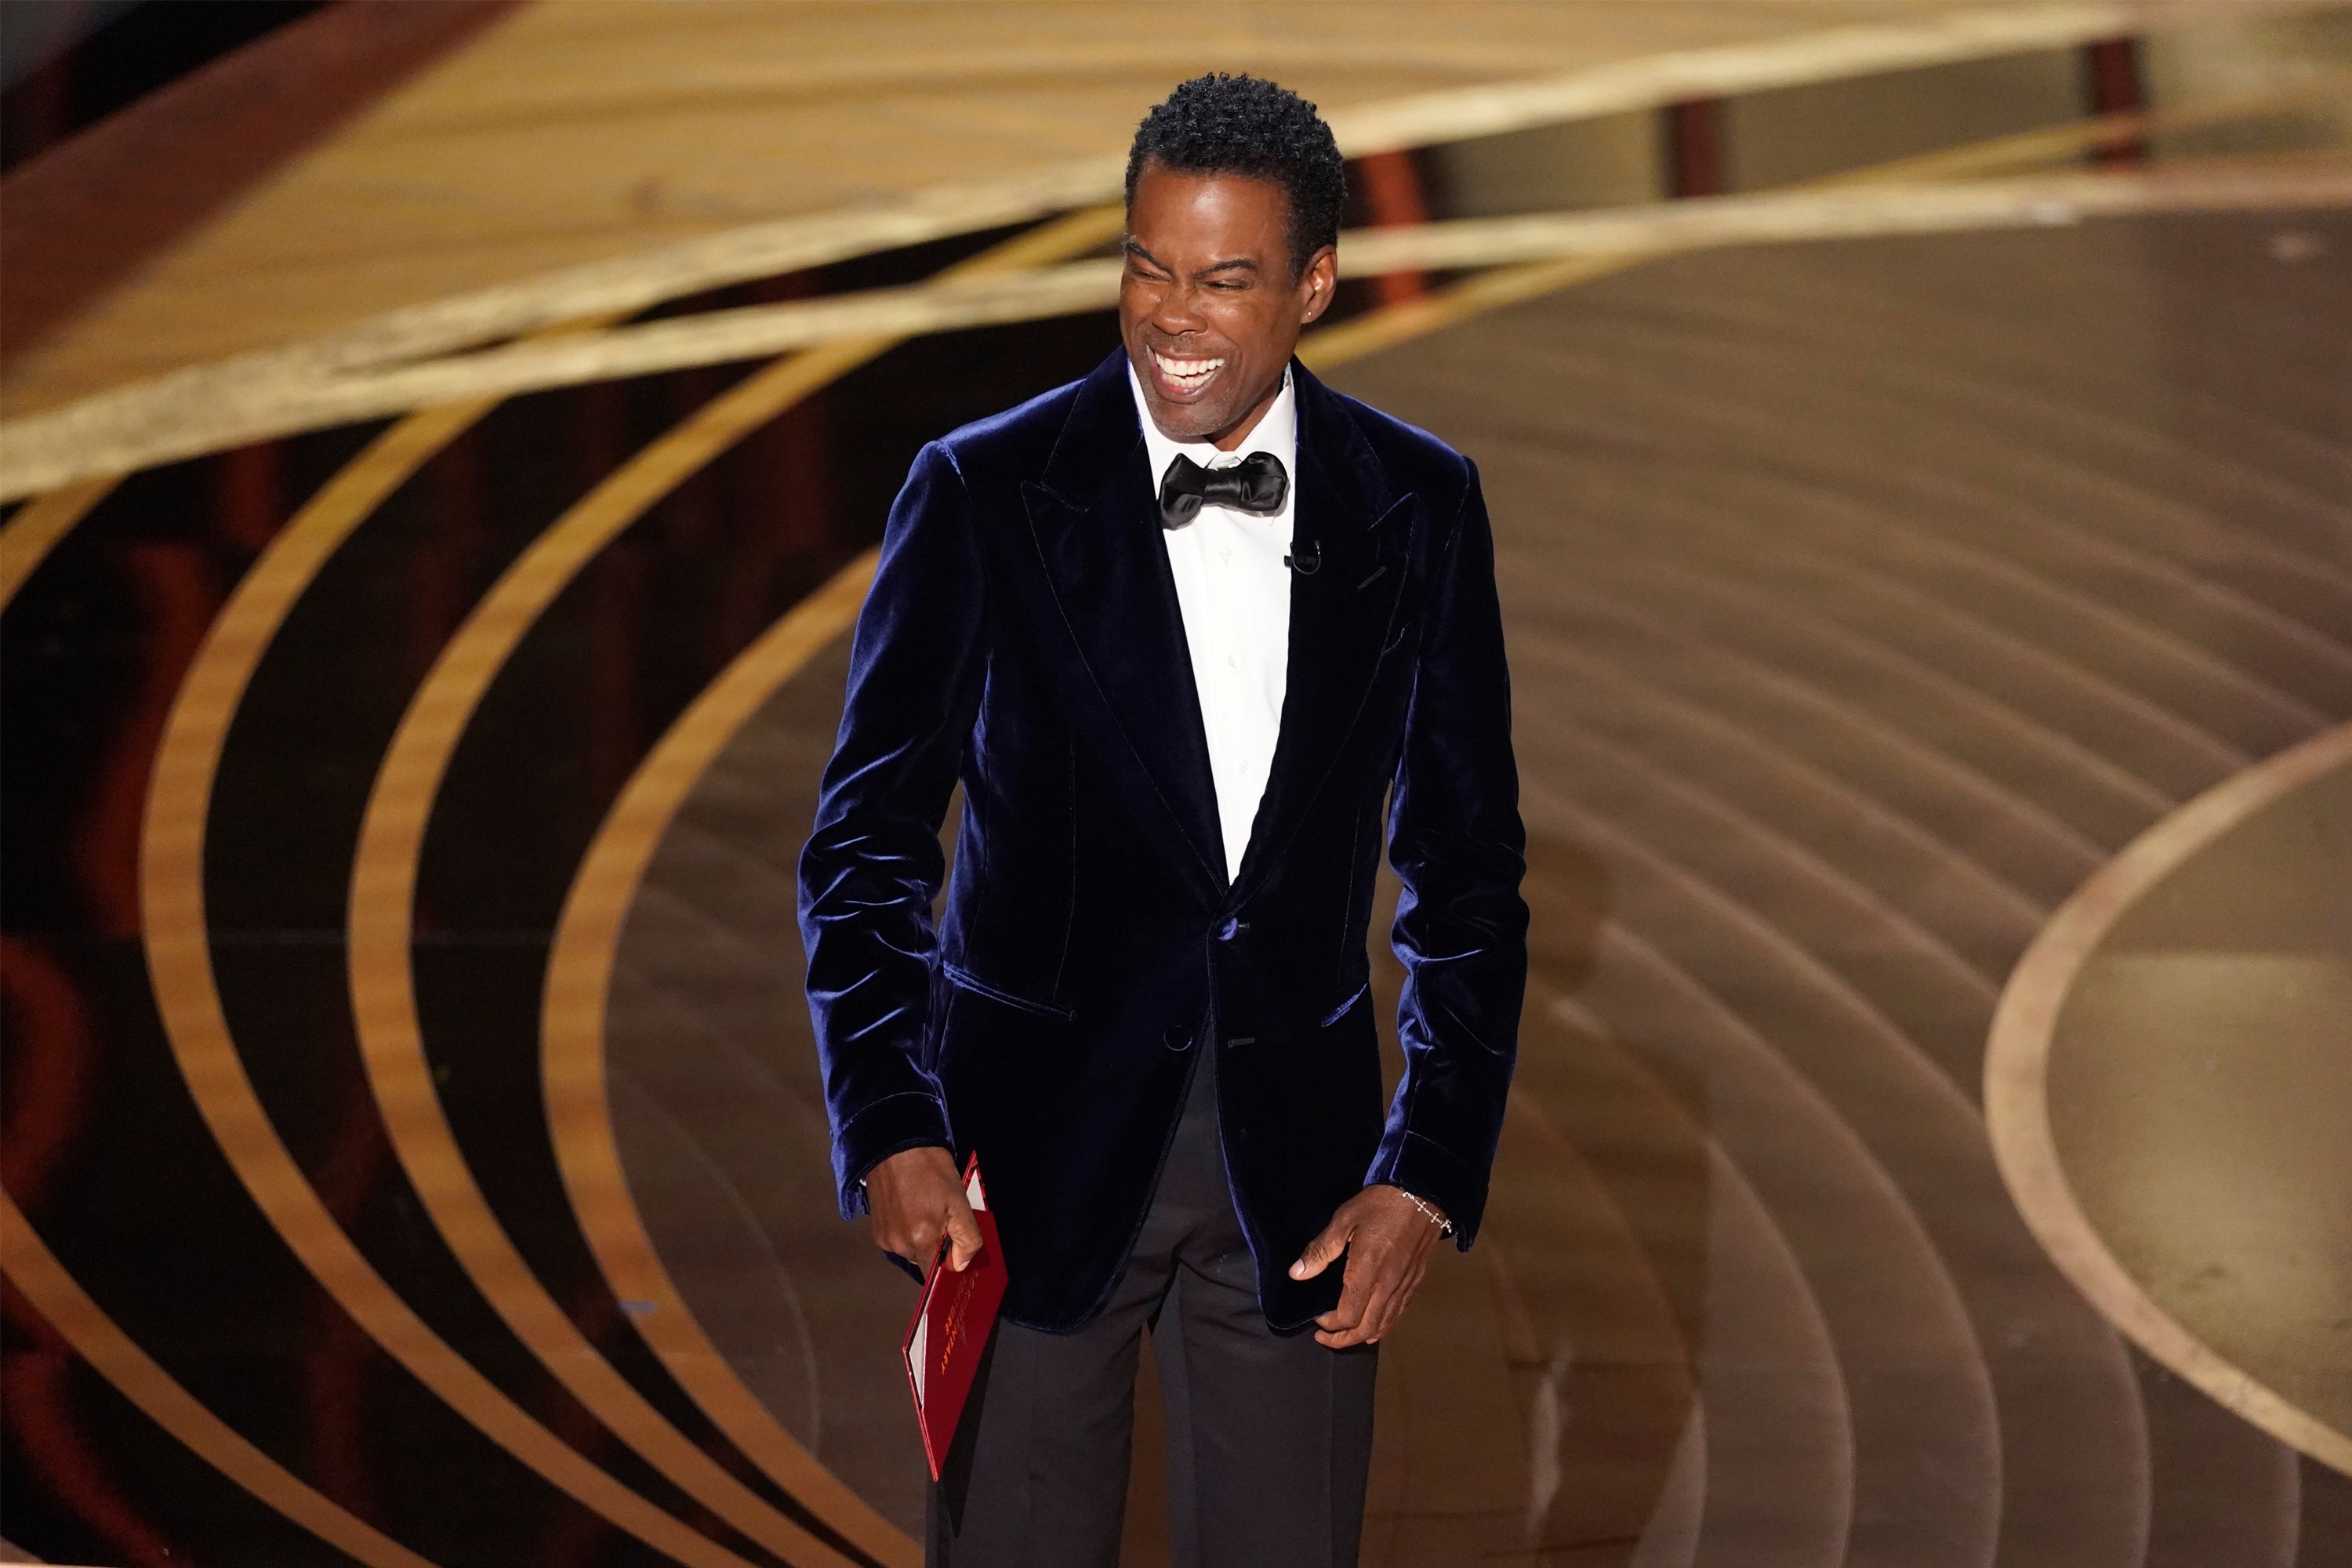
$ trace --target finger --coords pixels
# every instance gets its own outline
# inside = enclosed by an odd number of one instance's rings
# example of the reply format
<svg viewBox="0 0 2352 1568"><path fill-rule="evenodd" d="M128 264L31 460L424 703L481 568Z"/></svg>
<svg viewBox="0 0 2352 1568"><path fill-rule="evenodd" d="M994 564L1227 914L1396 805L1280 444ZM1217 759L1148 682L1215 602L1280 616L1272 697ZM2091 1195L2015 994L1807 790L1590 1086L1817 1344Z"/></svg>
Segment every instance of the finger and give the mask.
<svg viewBox="0 0 2352 1568"><path fill-rule="evenodd" d="M1328 1226L1308 1244L1288 1271L1291 1279L1303 1280L1318 1276L1346 1251L1353 1230L1352 1219L1346 1216L1344 1209Z"/></svg>
<svg viewBox="0 0 2352 1568"><path fill-rule="evenodd" d="M905 1226L900 1235L901 1247L892 1248L898 1250L928 1276L936 1260L940 1232L937 1226L927 1222L918 1221Z"/></svg>
<svg viewBox="0 0 2352 1568"><path fill-rule="evenodd" d="M1349 1253L1345 1268L1341 1297L1334 1311L1326 1316L1337 1320L1325 1325L1335 1331L1345 1332L1358 1330L1364 1321L1377 1286L1382 1284L1381 1258L1360 1250Z"/></svg>
<svg viewBox="0 0 2352 1568"><path fill-rule="evenodd" d="M1375 1342L1376 1337L1368 1324L1360 1324L1352 1329L1334 1332L1318 1331L1317 1338L1319 1342L1331 1349L1347 1349Z"/></svg>
<svg viewBox="0 0 2352 1568"><path fill-rule="evenodd" d="M1394 1329L1402 1319L1418 1283L1417 1279L1409 1279L1391 1291L1381 1303L1365 1330L1366 1342L1376 1343Z"/></svg>
<svg viewBox="0 0 2352 1568"><path fill-rule="evenodd" d="M1375 1342L1394 1328L1426 1276L1428 1266L1428 1248L1419 1250L1404 1273L1404 1277L1385 1303L1381 1321L1374 1327L1372 1337Z"/></svg>
<svg viewBox="0 0 2352 1568"><path fill-rule="evenodd" d="M1370 1342L1377 1337L1388 1313L1388 1304L1394 1293L1392 1281L1383 1279L1375 1283L1368 1295L1363 1312L1351 1336L1351 1343Z"/></svg>
<svg viewBox="0 0 2352 1568"><path fill-rule="evenodd" d="M1343 1287L1341 1300L1327 1317L1325 1326L1336 1331L1352 1331L1363 1323L1369 1289L1360 1281Z"/></svg>
<svg viewBox="0 0 2352 1568"><path fill-rule="evenodd" d="M1396 1299L1412 1275L1412 1264L1404 1248L1386 1248L1366 1259L1370 1266L1364 1270L1366 1289L1362 1312L1355 1327L1350 1342L1371 1342L1379 1338L1393 1317Z"/></svg>
<svg viewBox="0 0 2352 1568"><path fill-rule="evenodd" d="M982 1248L982 1238L968 1200L960 1190L954 1195L946 1218L946 1232L951 1248L950 1267L959 1272L967 1268Z"/></svg>
<svg viewBox="0 0 2352 1568"><path fill-rule="evenodd" d="M1348 1292L1344 1288L1340 1301L1334 1308L1313 1320L1319 1328L1330 1331L1341 1331L1356 1328L1361 1321L1362 1292Z"/></svg>
<svg viewBox="0 0 2352 1568"><path fill-rule="evenodd" d="M1368 1311L1367 1320L1359 1331L1363 1343L1377 1343L1391 1331L1400 1314L1401 1292L1392 1290L1382 1298L1375 1309Z"/></svg>

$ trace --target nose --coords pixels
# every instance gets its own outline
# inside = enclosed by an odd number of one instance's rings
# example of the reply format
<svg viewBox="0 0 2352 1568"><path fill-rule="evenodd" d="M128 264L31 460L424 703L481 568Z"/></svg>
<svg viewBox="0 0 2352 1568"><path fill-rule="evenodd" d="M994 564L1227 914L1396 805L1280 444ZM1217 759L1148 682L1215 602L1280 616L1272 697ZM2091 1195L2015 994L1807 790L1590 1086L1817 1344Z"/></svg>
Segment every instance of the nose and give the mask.
<svg viewBox="0 0 2352 1568"><path fill-rule="evenodd" d="M1180 338L1202 330L1207 323L1200 312L1192 289L1180 282L1171 284L1160 293L1150 317L1150 323L1168 338Z"/></svg>

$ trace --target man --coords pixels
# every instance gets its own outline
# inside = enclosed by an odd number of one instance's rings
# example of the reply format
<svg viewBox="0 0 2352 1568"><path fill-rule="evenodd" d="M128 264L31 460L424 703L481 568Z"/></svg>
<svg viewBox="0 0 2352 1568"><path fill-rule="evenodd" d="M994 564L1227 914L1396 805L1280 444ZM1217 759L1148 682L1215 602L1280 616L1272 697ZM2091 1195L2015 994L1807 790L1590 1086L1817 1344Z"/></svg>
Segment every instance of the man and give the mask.
<svg viewBox="0 0 2352 1568"><path fill-rule="evenodd" d="M957 1174L976 1150L1011 1277L982 1393L965 1417L970 1474L931 1510L933 1564L1108 1568L1118 1553L1139 1334L1150 1326L1163 1372L1177 1562L1298 1567L1354 1563L1369 1461L1375 1342L1398 1321L1441 1235L1466 1248L1476 1230L1513 1065L1526 963L1520 824L1490 534L1474 468L1441 442L1328 390L1291 357L1299 334L1332 300L1343 163L1314 106L1263 80L1219 76L1186 82L1141 122L1129 168L1120 351L1087 377L926 447L889 517L880 568L856 631L846 710L803 866L802 921L845 1214L868 1209L881 1247L928 1266L944 1237L960 1268L979 1245ZM1404 886L1392 940L1408 974L1399 1016L1406 1074L1384 1118L1365 941L1385 804L1389 853ZM958 781L965 800L944 923L929 921L944 863L936 837Z"/></svg>

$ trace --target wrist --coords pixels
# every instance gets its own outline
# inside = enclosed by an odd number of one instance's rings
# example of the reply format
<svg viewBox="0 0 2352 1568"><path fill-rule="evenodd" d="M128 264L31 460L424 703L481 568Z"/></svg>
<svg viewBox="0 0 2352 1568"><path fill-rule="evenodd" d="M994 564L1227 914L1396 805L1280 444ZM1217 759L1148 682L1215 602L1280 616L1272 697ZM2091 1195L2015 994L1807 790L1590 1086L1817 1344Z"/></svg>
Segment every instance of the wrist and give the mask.
<svg viewBox="0 0 2352 1568"><path fill-rule="evenodd" d="M1442 1209L1400 1185L1388 1184L1424 1218L1435 1226L1441 1239L1451 1237L1454 1232L1454 1225Z"/></svg>

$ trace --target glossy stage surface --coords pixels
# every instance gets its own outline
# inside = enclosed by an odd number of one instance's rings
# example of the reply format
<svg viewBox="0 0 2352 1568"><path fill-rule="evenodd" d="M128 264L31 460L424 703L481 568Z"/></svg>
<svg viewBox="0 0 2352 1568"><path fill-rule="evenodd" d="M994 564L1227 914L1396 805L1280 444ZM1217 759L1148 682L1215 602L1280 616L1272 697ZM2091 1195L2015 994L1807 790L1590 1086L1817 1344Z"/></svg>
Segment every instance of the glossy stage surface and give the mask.
<svg viewBox="0 0 2352 1568"><path fill-rule="evenodd" d="M1480 460L1497 528L1538 938L1519 1088L1481 1247L1442 1270L1385 1352L1370 1562L1603 1560L2319 1563L2347 1541L2330 1509L2346 1484L2137 1355L2044 1259L1997 1172L1977 1103L1983 1046L2003 976L2074 886L2182 801L2352 712L2352 543L2334 348L2300 357L2295 323L2352 312L2343 276L2273 259L2277 222L2202 221L2058 235L1813 247L1664 264L1467 324L1332 373L1338 384L1444 436ZM609 1040L623 1159L689 1305L772 1407L830 1424L828 1463L912 1519L919 1478L894 1460L876 1474L863 1411L883 1407L882 1450L897 1447L890 1346L869 1335L852 1410L812 1380L814 1349L901 1296L825 1218L822 1105L794 997L792 866L837 714L846 648L837 640L776 691L716 756L657 850L621 942ZM2299 1140L2260 1111L2148 1080L2146 1031L2115 1019L2106 1068L2191 1124L2157 1122L2067 1053L2051 1095L2064 1128L2127 1143L2173 1172L2092 1188L2143 1220L2155 1246L2197 1246L2163 1197L2223 1169L2305 1207L2295 1292L2257 1278L2211 1316L2224 1336L2290 1334L2288 1386L2316 1391L2342 1368L2324 1321L2269 1322L2257 1306L2342 1289L2328 1128L2342 1112L2342 1020L2322 994L2214 983L2214 1005L2300 1010L2300 1057L2263 1031L2175 1025L2266 1056L2273 1094L2309 1097ZM2294 797L2284 851L2232 863L2253 888L2234 902L2183 896L2228 936L2266 905L2309 947L2319 989L2348 951L2317 910L2341 899L2294 837L2345 833L2340 783Z"/></svg>
<svg viewBox="0 0 2352 1568"><path fill-rule="evenodd" d="M2352 1560L2352 1237L2345 1233L2352 907L2352 182L2307 89L2338 21L2214 33L2295 66L2253 109L2081 96L2084 69L2126 58L2160 87L2187 68L2157 26L2117 56L2118 7L1470 6L1421 55L1271 5L1214 13L1261 69L1323 71L1359 127L1351 229L1622 205L1619 247L1381 271L1304 351L1336 385L1444 436L1479 462L1496 523L1529 845L1535 971L1487 1233L1440 1264L1383 1356L1367 1563L2321 1568ZM923 440L1088 369L1115 340L1092 308L404 407L171 461L33 485L0 527L5 819L0 1535L38 1560L118 1564L913 1564L924 1475L896 1349L912 1290L835 1211L793 919L794 863L839 710L846 644L888 498ZM659 33L656 7L546 5L447 24L305 143L226 218L167 236L8 366L12 416L192 363L210 400L265 385L218 355L264 348L268 387L330 401L289 345L489 286L544 293L469 338L445 310L412 353L997 273L1092 256L1113 234L1070 161L1111 153L1164 72L1117 9L1030 7L914 49L906 7L808 7L801 82L785 7L740 7L741 37ZM467 212L470 196L566 148L565 118L642 113L649 164L741 135L730 106L787 89L800 156L847 137L890 173L813 163L737 214L582 216L614 194L571 163L535 212ZM290 329L223 257L278 256L270 225L354 202L404 147L452 240L376 271L318 252L289 260ZM907 240L905 194L1045 168L1079 197ZM828 257L765 271L643 260L688 230L752 245L734 218L838 224ZM1858 205L1759 207L1790 243L1673 239L1681 213L1829 175ZM1992 227L1929 212L1944 184L2064 166L2105 148L2112 188L2017 186ZM876 100L953 79L999 140L872 135ZM1148 1372L1126 1561L1166 1561L1165 1492ZM590 311L550 263L618 258L637 294ZM132 330L170 299L208 300L175 339Z"/></svg>

